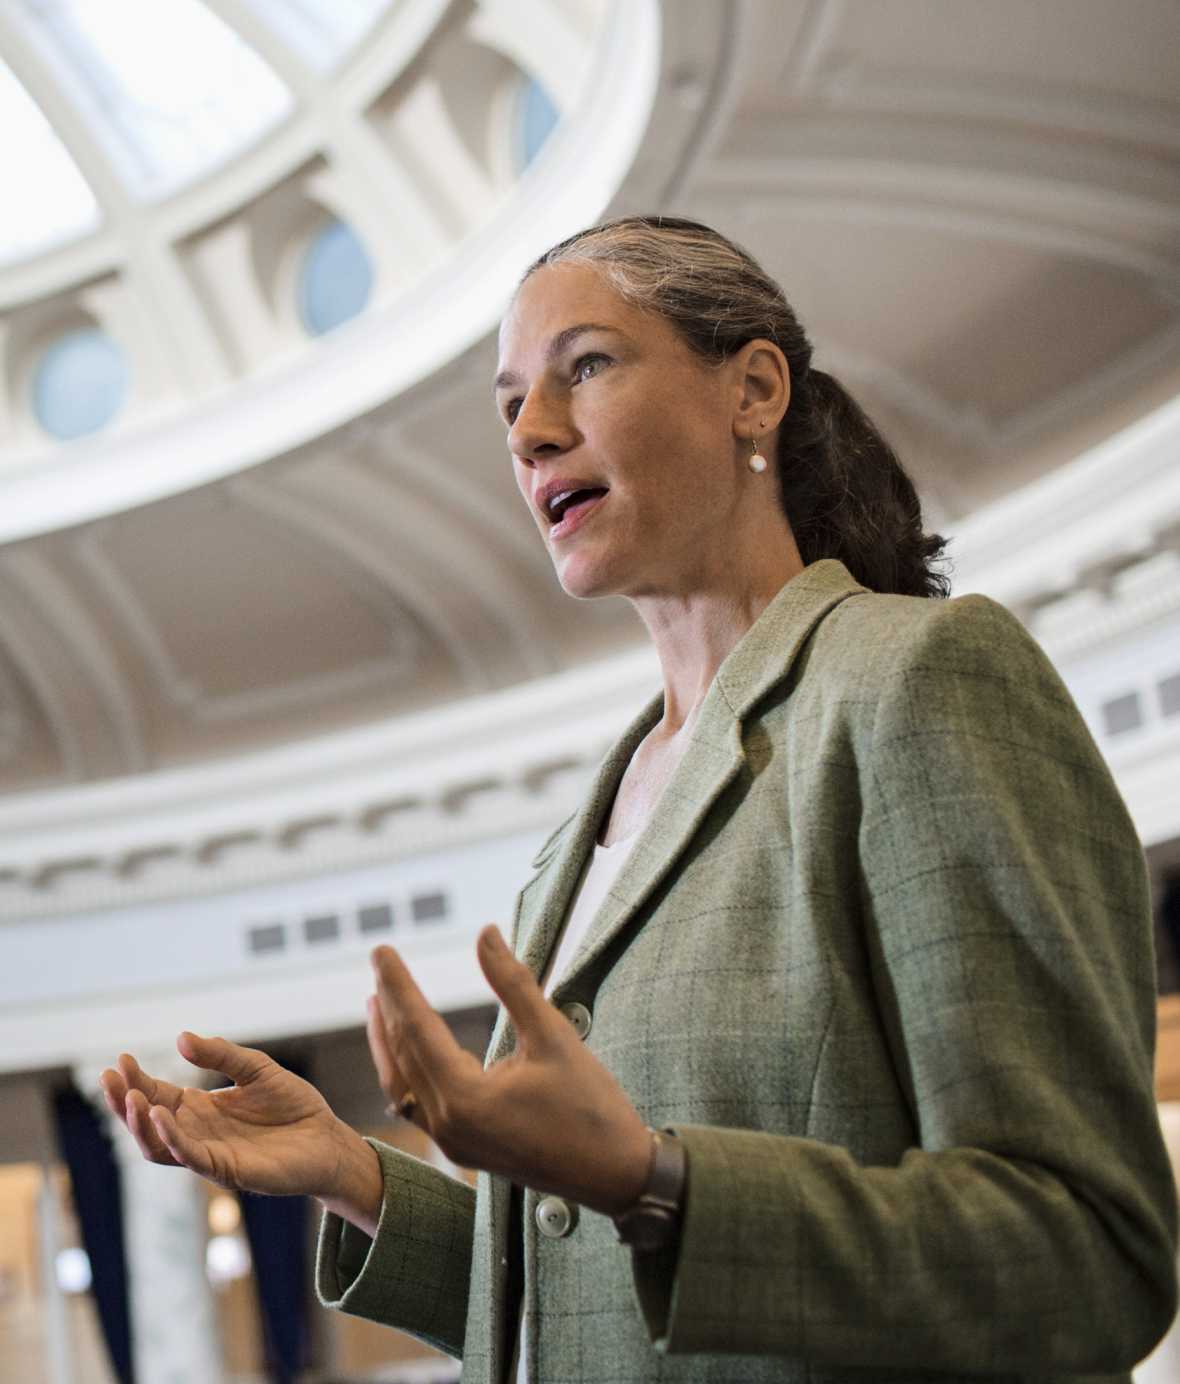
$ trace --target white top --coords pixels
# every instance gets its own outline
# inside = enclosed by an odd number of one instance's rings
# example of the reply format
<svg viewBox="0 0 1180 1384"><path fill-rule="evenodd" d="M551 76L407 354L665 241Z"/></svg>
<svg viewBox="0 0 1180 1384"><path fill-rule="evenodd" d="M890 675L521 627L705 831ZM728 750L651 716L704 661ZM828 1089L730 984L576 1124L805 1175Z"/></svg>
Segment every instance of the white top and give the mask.
<svg viewBox="0 0 1180 1384"><path fill-rule="evenodd" d="M543 991L548 995L569 966L607 894L617 878L639 833L636 832L610 846L596 844L593 853L589 856L573 898L559 942L552 954L552 960L542 978ZM527 1347L525 1331L525 1317L522 1311L516 1344L516 1360L508 1375L519 1384L527 1384Z"/></svg>

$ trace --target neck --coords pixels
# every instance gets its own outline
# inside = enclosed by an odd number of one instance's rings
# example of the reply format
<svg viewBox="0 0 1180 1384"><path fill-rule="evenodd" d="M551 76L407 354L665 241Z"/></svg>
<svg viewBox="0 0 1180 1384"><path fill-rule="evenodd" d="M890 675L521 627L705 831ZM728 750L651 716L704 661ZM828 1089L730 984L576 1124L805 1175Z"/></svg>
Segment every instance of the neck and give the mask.
<svg viewBox="0 0 1180 1384"><path fill-rule="evenodd" d="M756 564L743 571L730 567L721 581L710 581L689 592L648 593L630 598L648 630L660 658L664 687L664 709L662 719L651 731L652 740L666 742L689 731L721 664L785 584L804 569L793 541L785 553L780 548L772 560Z"/></svg>

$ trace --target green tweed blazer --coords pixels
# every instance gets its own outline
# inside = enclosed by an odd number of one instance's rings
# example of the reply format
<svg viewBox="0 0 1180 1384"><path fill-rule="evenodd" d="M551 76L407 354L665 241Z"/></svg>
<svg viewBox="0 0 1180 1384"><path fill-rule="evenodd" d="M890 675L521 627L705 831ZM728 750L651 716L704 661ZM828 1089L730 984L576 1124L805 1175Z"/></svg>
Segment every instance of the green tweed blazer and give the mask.
<svg viewBox="0 0 1180 1384"><path fill-rule="evenodd" d="M1114 782L1057 673L1014 617L985 597L939 601L868 593L837 561L821 560L786 584L717 671L686 752L552 1001L581 1001L593 1014L587 1041L651 1126L675 1128L686 1145L689 1182L678 1252L632 1258L605 1217L582 1210L563 1239L537 1233L534 1192L523 1193L523 1224L512 1221L507 1183L481 1175L476 1191L378 1143L387 1191L375 1238L326 1216L316 1266L321 1301L409 1331L462 1359L466 1384L504 1384L514 1324L507 1309L510 1237L522 1235L531 1378L549 1384L969 1381L1123 1380L1166 1330L1176 1307L1176 1194L1152 1096L1155 975L1143 854ZM585 803L543 846L517 902L513 943L539 975L631 752L663 712L657 695L608 753ZM510 1051L514 1035L501 1015L488 1060Z"/></svg>

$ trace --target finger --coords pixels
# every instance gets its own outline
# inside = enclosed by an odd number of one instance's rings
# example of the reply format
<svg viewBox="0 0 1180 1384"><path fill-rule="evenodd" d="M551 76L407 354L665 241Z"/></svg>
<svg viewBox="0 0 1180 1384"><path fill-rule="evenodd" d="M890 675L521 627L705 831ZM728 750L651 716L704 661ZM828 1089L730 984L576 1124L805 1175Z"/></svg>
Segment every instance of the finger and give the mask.
<svg viewBox="0 0 1180 1384"><path fill-rule="evenodd" d="M155 1138L166 1151L173 1162L208 1178L214 1176L214 1163L204 1144L183 1132L172 1112L160 1105L151 1108L150 1120Z"/></svg>
<svg viewBox="0 0 1180 1384"><path fill-rule="evenodd" d="M100 1074L99 1085L108 1108L125 1124L126 1120L126 1100L128 1092L127 1085L121 1073L114 1069L108 1067Z"/></svg>
<svg viewBox="0 0 1180 1384"><path fill-rule="evenodd" d="M379 1084L387 1100L392 1103L398 1101L406 1094L409 1084L400 1069L391 1051L377 996L372 994L367 1000L366 1035L372 1060L377 1074Z"/></svg>
<svg viewBox="0 0 1180 1384"><path fill-rule="evenodd" d="M150 1104L162 1104L173 1110L179 1104L182 1094L182 1088L171 1083L154 1077L142 1069L135 1058L130 1053L121 1053L117 1060L117 1068L125 1082L129 1094L133 1090L139 1090Z"/></svg>
<svg viewBox="0 0 1180 1384"><path fill-rule="evenodd" d="M392 947L382 946L374 949L373 962L377 980L377 999L390 1047L398 1066L420 1100L429 1106L454 1073L462 1052L447 1024L428 1003L401 958Z"/></svg>
<svg viewBox="0 0 1180 1384"><path fill-rule="evenodd" d="M554 1040L554 1036L572 1032L545 995L529 968L514 956L496 925L489 925L482 930L477 941L477 954L485 977L507 1010L521 1044L534 1050Z"/></svg>
<svg viewBox="0 0 1180 1384"><path fill-rule="evenodd" d="M128 1095L126 1106L126 1121L127 1127L147 1161L171 1166L176 1161L161 1139L150 1118L151 1109L165 1109L161 1106L152 1107L140 1089L133 1089Z"/></svg>
<svg viewBox="0 0 1180 1384"><path fill-rule="evenodd" d="M185 1030L177 1038L176 1048L184 1058L197 1067L223 1075L240 1087L257 1080L274 1062L265 1052L239 1045L219 1037L206 1038ZM161 1101L156 1103L164 1104L174 1110L176 1105Z"/></svg>

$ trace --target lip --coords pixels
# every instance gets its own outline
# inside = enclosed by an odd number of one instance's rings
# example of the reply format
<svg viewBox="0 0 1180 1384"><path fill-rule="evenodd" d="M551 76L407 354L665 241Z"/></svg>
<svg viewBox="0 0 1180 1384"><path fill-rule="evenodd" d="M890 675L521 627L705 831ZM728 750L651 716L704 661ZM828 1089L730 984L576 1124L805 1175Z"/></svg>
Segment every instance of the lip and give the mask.
<svg viewBox="0 0 1180 1384"><path fill-rule="evenodd" d="M548 511L548 503L552 497L562 492L585 489L607 489L599 481L587 478L573 477L559 477L551 480L538 487L533 496L533 503L546 523L552 524Z"/></svg>
<svg viewBox="0 0 1180 1384"><path fill-rule="evenodd" d="M596 499L582 505L575 510L568 512L557 524L553 525L549 531L549 539L554 542L567 537L583 524L609 495L609 490Z"/></svg>

